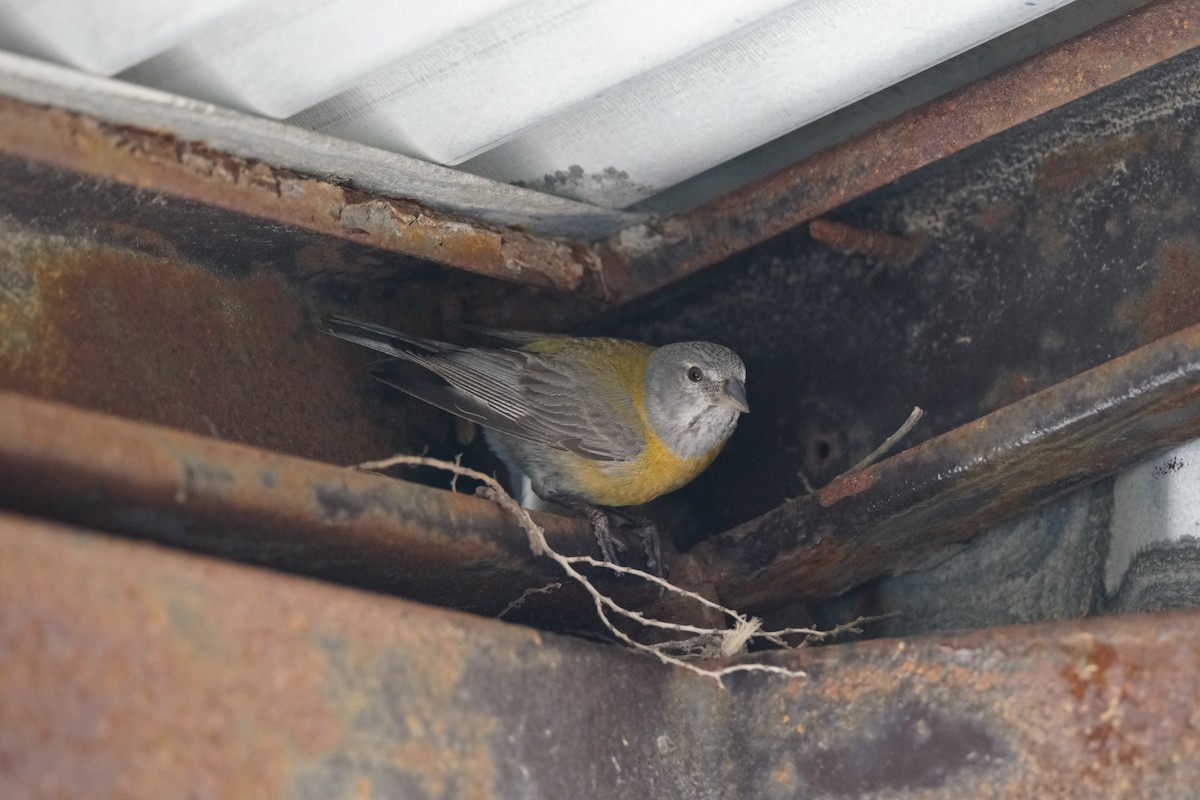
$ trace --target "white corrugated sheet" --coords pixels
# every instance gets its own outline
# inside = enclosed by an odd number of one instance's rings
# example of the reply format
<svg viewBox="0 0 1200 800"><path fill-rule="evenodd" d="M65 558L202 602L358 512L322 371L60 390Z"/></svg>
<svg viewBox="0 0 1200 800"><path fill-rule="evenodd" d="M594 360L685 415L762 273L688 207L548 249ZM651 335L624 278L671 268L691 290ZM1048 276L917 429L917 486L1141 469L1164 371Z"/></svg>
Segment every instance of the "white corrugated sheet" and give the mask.
<svg viewBox="0 0 1200 800"><path fill-rule="evenodd" d="M919 0L455 0L443 4L346 0L0 0L0 47L270 117L334 136L608 207L628 206L1058 8L1071 0L977 0L955 3Z"/></svg>

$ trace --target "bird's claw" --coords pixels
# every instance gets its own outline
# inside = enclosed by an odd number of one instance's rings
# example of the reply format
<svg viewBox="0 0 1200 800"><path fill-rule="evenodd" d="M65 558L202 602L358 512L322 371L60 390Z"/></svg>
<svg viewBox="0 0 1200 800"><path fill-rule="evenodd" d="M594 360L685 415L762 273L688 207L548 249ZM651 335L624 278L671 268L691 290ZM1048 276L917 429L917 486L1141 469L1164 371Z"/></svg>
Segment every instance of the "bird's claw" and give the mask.
<svg viewBox="0 0 1200 800"><path fill-rule="evenodd" d="M596 541L602 556L608 562L614 564L620 564L617 553L626 551L625 543L614 537L611 531L611 523L606 512L599 508L589 506L583 513L591 524Z"/></svg>
<svg viewBox="0 0 1200 800"><path fill-rule="evenodd" d="M578 501L555 497L554 502L571 509L588 520L603 559L610 563L619 565L618 553L627 551L627 545L612 534L611 523L608 513L605 509ZM660 534L652 521L641 517L632 517L620 512L616 512L621 516L630 520L637 529L647 562L647 570L660 578L665 576Z"/></svg>
<svg viewBox="0 0 1200 800"><path fill-rule="evenodd" d="M643 520L638 530L639 535L647 561L647 570L659 578L664 577L664 564L662 556L661 538L656 525L648 520Z"/></svg>

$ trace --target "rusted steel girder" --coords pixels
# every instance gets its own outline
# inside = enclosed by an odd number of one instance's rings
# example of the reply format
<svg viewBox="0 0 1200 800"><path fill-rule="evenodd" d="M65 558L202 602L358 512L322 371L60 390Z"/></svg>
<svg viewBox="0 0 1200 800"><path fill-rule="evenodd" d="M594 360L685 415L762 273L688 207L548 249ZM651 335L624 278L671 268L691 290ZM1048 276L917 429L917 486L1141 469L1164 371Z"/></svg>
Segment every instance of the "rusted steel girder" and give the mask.
<svg viewBox="0 0 1200 800"><path fill-rule="evenodd" d="M837 478L814 493L787 501L768 513L697 545L688 555L726 603L742 610L764 611L792 602L832 596L869 579L914 568L944 548L1021 514L1046 501L1147 458L1168 447L1200 437L1200 325L1192 326L1014 403L866 469Z"/></svg>
<svg viewBox="0 0 1200 800"><path fill-rule="evenodd" d="M807 679L760 673L731 677L726 689L707 679L621 650L366 593L6 515L0 515L0 793L6 797L420 798L682 798L697 800L817 797L1030 798L1190 797L1200 779L1200 736L1194 718L1200 699L1200 614L1147 615L818 648L766 656L774 664L807 671Z"/></svg>
<svg viewBox="0 0 1200 800"><path fill-rule="evenodd" d="M171 545L489 615L497 614L526 591L561 581L562 574L550 560L532 555L527 536L497 504L479 498L110 416L0 391L0 507L137 536ZM529 599L526 614L546 613L558 628L592 621L591 601L569 589ZM581 521L549 514L535 514L556 551L573 554L597 551L590 527ZM609 591L635 600L653 592L630 581L615 581ZM640 551L632 547L628 560L636 563Z"/></svg>

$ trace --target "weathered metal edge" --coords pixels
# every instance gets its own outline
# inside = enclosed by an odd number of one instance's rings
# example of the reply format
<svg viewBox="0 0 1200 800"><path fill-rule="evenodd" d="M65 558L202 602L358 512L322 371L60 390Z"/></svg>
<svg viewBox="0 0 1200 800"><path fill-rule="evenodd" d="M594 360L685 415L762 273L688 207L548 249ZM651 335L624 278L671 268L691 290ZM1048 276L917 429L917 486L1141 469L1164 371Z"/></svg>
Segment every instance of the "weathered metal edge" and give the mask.
<svg viewBox="0 0 1200 800"><path fill-rule="evenodd" d="M1200 437L1200 328L1198 324L1128 353L863 470L836 479L812 494L786 501L772 511L697 545L688 555L726 603L742 610L764 611L792 602L832 596L867 580L914 567L940 548L966 539L1064 493L1111 474L1167 448Z"/></svg>
<svg viewBox="0 0 1200 800"><path fill-rule="evenodd" d="M418 200L435 207L497 225L518 226L549 236L593 236L641 217L498 182L439 165L185 97L108 78L99 77L27 57L0 51L0 75L5 76L1 94L35 105L52 106L83 114L116 126L140 128L149 131L168 131L180 140L197 142L229 154L324 179L335 179L382 196Z"/></svg>
<svg viewBox="0 0 1200 800"><path fill-rule="evenodd" d="M601 238L643 216L608 210L513 186L180 97L0 52L0 151L106 180L111 180L501 278L604 298L604 277L594 275L599 263L579 241Z"/></svg>
<svg viewBox="0 0 1200 800"><path fill-rule="evenodd" d="M936 161L1200 45L1200 6L1189 0L1159 0L1021 62L896 117L769 176L721 196L690 211L625 227L596 249L611 273L607 281L617 297L627 300L650 293L814 218Z"/></svg>
<svg viewBox="0 0 1200 800"><path fill-rule="evenodd" d="M494 616L526 591L562 581L562 574L550 560L532 555L527 535L497 504L480 498L125 419L0 390L0 508L151 539L160 543ZM556 551L572 554L593 553L596 545L589 525L579 520L548 514L534 514ZM567 625L593 620L591 602L580 593L556 592L546 605ZM631 602L642 602L654 592L629 581L612 581L611 591Z"/></svg>

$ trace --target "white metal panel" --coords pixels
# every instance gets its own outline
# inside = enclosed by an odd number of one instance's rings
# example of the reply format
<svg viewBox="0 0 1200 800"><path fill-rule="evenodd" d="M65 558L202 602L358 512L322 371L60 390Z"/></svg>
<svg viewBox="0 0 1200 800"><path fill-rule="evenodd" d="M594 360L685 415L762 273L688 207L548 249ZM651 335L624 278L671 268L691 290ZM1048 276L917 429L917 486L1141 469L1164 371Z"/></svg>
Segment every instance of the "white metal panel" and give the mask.
<svg viewBox="0 0 1200 800"><path fill-rule="evenodd" d="M246 4L246 0L101 0L0 0L0 48L73 66L98 74L110 75L139 62L183 40L210 21L239 6Z"/></svg>
<svg viewBox="0 0 1200 800"><path fill-rule="evenodd" d="M1105 587L1109 594L1115 593L1135 556L1155 545L1189 538L1200 539L1200 439L1181 446L1119 474L1114 484L1110 547L1105 568Z"/></svg>
<svg viewBox="0 0 1200 800"><path fill-rule="evenodd" d="M805 0L695 54L619 86L463 164L462 169L502 181L536 185L565 196L612 207L626 206L901 80L1062 5L1069 0L981 0L950 4L936 0Z"/></svg>
<svg viewBox="0 0 1200 800"><path fill-rule="evenodd" d="M104 71L159 53L122 74L123 79L270 116L351 140L449 165L505 183L515 183L610 208L623 208L766 143L1063 5L1070 0L975 0L960 3L914 0L462 0L444 4L333 0L0 0L0 47ZM1091 0L1107 7L1134 0Z"/></svg>
<svg viewBox="0 0 1200 800"><path fill-rule="evenodd" d="M444 4L424 2L380 2L376 0L262 0L227 16L186 42L135 67L122 76L130 81L277 118L287 117L327 98L365 78L370 73L407 56L461 28L482 22L519 0L457 0Z"/></svg>
<svg viewBox="0 0 1200 800"><path fill-rule="evenodd" d="M540 0L522 6L450 38L408 60L370 77L366 82L291 119L296 124L344 138L447 164L456 164L619 83L660 66L786 6L795 0L742 0L738 2L699 2L684 0Z"/></svg>

